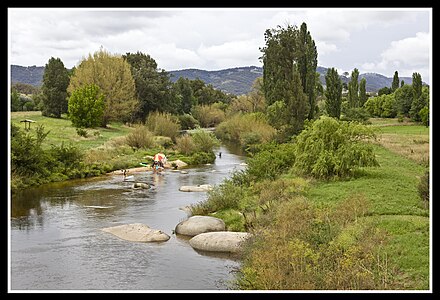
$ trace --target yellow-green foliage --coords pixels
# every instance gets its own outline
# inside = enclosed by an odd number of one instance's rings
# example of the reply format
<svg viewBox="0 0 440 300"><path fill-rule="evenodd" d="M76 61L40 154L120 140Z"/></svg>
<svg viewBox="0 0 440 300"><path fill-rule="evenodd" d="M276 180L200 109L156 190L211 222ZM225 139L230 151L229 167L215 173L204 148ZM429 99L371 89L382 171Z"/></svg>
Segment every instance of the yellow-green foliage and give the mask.
<svg viewBox="0 0 440 300"><path fill-rule="evenodd" d="M296 157L294 167L298 169L301 173L318 178L344 177L353 175L354 171L361 167L374 166L378 166L371 144L367 144L368 140L375 137L373 130L364 125L354 122L350 122L340 121L330 117L323 116L312 123L298 135L295 142L296 148L295 153Z"/></svg>
<svg viewBox="0 0 440 300"><path fill-rule="evenodd" d="M269 125L263 114L259 113L246 114L238 113L218 125L216 129L216 134L220 139L230 141L237 142L244 148L255 144L266 143L272 141L277 131L273 127Z"/></svg>
<svg viewBox="0 0 440 300"><path fill-rule="evenodd" d="M215 104L207 105L197 105L193 107L191 111L193 116L199 123L201 127L211 127L215 126L220 123L225 119L225 112L221 109L214 103Z"/></svg>
<svg viewBox="0 0 440 300"><path fill-rule="evenodd" d="M196 152L196 146L193 140L189 134L185 134L176 138L176 147L179 152L185 154L185 155L189 155L195 152Z"/></svg>
<svg viewBox="0 0 440 300"><path fill-rule="evenodd" d="M143 149L145 149L153 147L155 143L154 142L154 136L152 132L148 130L147 126L137 125L133 130L133 131L126 136L126 143L131 147L135 149L145 148Z"/></svg>
<svg viewBox="0 0 440 300"><path fill-rule="evenodd" d="M94 84L98 86L103 94L105 104L103 120L103 125L107 124L111 121L124 121L129 119L131 115L137 108L139 103L136 97L135 87L135 83L131 73L130 65L120 55L113 55L102 49L90 55L80 62L70 80L68 91L70 93L87 85Z"/></svg>
<svg viewBox="0 0 440 300"><path fill-rule="evenodd" d="M165 136L170 137L174 141L179 134L180 126L178 119L174 116L169 113L159 112L156 111L149 114L146 121L146 125L148 129L156 135L161 136Z"/></svg>

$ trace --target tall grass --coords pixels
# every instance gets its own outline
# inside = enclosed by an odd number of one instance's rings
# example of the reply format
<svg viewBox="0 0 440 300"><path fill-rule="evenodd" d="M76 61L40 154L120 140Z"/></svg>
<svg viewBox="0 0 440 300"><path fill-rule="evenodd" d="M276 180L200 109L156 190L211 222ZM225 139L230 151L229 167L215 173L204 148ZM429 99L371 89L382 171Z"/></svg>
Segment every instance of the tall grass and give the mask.
<svg viewBox="0 0 440 300"><path fill-rule="evenodd" d="M145 124L148 129L156 135L161 136L165 136L170 137L174 142L179 133L180 129L180 125L177 117L172 115L169 113L157 112L157 111L149 114L146 120Z"/></svg>

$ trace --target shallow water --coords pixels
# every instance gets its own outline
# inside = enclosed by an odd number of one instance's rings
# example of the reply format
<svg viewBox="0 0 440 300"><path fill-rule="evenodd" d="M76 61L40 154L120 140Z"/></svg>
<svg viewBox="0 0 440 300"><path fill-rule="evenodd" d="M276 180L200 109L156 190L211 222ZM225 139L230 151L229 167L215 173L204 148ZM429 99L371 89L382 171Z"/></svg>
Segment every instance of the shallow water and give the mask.
<svg viewBox="0 0 440 300"><path fill-rule="evenodd" d="M233 153L223 146L218 151L222 152L221 158L217 157L214 164L187 170L188 174L166 170L162 176L149 172L133 173L135 181L153 183L153 188L149 190L131 188L133 182L124 182L121 174L109 175L88 179L49 184L36 188L26 190L12 197L11 202L10 243L10 286L11 290L154 290L226 290L231 288L235 270L239 267L239 260L234 256L227 254L201 253L190 246L187 238L175 235L173 231L178 223L189 216L180 208L206 199L206 192L180 192L179 187L185 185L218 184L235 170L241 170L244 157ZM160 243L140 243L125 241L111 234L102 232L102 228L128 223L143 223L155 229L159 229L171 236L170 240Z"/></svg>

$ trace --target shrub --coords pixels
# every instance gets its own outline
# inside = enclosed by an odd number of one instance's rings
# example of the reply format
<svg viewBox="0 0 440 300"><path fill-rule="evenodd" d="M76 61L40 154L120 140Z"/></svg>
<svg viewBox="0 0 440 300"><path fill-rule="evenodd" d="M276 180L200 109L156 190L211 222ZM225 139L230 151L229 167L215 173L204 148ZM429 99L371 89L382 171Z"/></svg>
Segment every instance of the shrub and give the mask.
<svg viewBox="0 0 440 300"><path fill-rule="evenodd" d="M191 133L191 137L198 152L203 152L207 153L212 152L214 148L220 146L220 142L219 141L214 135L212 132L205 131L205 130L200 129Z"/></svg>
<svg viewBox="0 0 440 300"><path fill-rule="evenodd" d="M104 96L101 92L100 88L97 85L91 84L78 89L74 90L69 98L68 107L69 118L71 119L73 126L78 127L84 127L89 128L98 126L102 123L102 119L104 114Z"/></svg>
<svg viewBox="0 0 440 300"><path fill-rule="evenodd" d="M213 105L197 105L192 108L192 114L198 121L202 127L213 127L222 122L225 118L225 112L221 109L212 104Z"/></svg>
<svg viewBox="0 0 440 300"><path fill-rule="evenodd" d="M138 149L143 148L145 149L154 146L154 137L152 133L148 130L146 126L137 125L133 130L133 131L126 136L126 143L134 149Z"/></svg>
<svg viewBox="0 0 440 300"><path fill-rule="evenodd" d="M176 116L174 116L169 113L164 113L155 111L149 114L146 121L146 126L154 135L165 136L170 137L174 142L179 133L180 129L180 125Z"/></svg>
<svg viewBox="0 0 440 300"><path fill-rule="evenodd" d="M266 179L274 179L292 167L295 161L295 148L293 144L280 144L272 143L266 145L264 150L262 150L247 160L248 166L246 172L247 175L251 181L258 181Z"/></svg>
<svg viewBox="0 0 440 300"><path fill-rule="evenodd" d="M196 146L191 136L187 134L184 135L176 138L176 147L178 151L186 155L189 155L193 153L197 150Z"/></svg>
<svg viewBox="0 0 440 300"><path fill-rule="evenodd" d="M84 128L76 128L76 131L78 135L83 137L87 138L88 135L88 131Z"/></svg>
<svg viewBox="0 0 440 300"><path fill-rule="evenodd" d="M358 123L341 121L328 117L323 116L311 124L297 136L295 146L295 154L296 158L294 166L300 173L318 178L328 179L335 176L342 177L353 175L354 171L361 167L374 166L378 166L372 146L366 142L375 136L373 130Z"/></svg>
<svg viewBox="0 0 440 300"><path fill-rule="evenodd" d="M178 116L180 124L182 130L193 129L199 126L200 125L199 123L192 115L188 114L184 114Z"/></svg>

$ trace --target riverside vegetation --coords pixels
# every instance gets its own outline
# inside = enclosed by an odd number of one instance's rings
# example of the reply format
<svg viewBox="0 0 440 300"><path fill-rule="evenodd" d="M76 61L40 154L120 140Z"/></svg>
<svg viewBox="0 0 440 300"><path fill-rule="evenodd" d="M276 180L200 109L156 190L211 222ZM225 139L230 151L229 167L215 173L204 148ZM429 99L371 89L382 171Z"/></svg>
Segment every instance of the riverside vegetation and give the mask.
<svg viewBox="0 0 440 300"><path fill-rule="evenodd" d="M140 52L120 56L111 54L101 49L83 60L69 73L59 59L51 58L46 66L41 92L30 99L11 92L11 106L16 112L11 113L11 191L47 182L99 175L110 171L137 166L146 156L162 151L171 159L180 159L192 165L213 162L216 157L213 151L221 140L238 144L248 155L246 170L234 174L209 192L205 200L190 207L193 215L212 215L224 220L228 230L255 233L247 241L242 254L242 264L231 287L235 289L264 290L424 290L430 289L430 211L429 86L422 86L421 74L413 73L412 84L399 83L397 70L391 88L385 86L377 96L366 94L365 79L358 82L359 72L355 67L346 86L348 91L344 94L342 81L335 68L328 69L325 88L321 85L317 69L317 49L305 22L299 28L290 25L267 30L264 35L266 44L262 49L263 76L258 78L247 95L226 95L200 80L179 79L173 84L164 70L159 70L153 58ZM27 132L20 128L20 121L28 118L37 122ZM215 127L215 135L202 130L197 127ZM195 128L195 132L180 134L180 130ZM42 110L35 112L18 111L27 108Z"/></svg>

